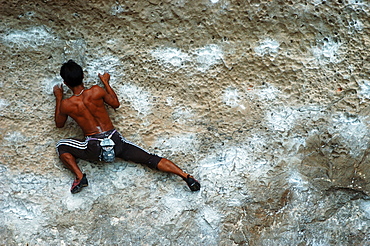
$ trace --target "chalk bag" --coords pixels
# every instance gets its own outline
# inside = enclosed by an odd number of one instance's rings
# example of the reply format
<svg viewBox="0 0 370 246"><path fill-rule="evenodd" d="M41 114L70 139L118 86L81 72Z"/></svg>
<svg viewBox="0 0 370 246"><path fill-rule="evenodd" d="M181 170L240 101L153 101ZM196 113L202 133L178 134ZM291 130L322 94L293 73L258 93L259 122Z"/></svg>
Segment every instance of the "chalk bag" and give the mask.
<svg viewBox="0 0 370 246"><path fill-rule="evenodd" d="M100 146L102 147L102 152L100 158L102 161L109 162L113 162L115 159L115 153L114 149L115 143L109 138L105 138L100 142Z"/></svg>

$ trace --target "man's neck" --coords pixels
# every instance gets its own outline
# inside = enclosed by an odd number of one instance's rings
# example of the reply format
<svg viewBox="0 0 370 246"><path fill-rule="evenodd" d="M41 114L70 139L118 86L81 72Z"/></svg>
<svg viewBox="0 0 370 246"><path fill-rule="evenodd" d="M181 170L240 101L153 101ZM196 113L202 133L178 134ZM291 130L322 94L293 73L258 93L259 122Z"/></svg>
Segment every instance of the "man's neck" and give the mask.
<svg viewBox="0 0 370 246"><path fill-rule="evenodd" d="M79 85L75 87L70 88L72 91L75 97L76 96L80 96L83 92L85 89L84 85L82 84L80 85Z"/></svg>

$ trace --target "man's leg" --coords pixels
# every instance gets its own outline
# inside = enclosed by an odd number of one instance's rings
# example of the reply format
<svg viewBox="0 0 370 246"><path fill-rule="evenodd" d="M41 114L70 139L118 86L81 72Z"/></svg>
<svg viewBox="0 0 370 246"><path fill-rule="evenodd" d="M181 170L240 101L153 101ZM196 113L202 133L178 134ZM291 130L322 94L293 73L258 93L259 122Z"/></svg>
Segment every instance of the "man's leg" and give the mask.
<svg viewBox="0 0 370 246"><path fill-rule="evenodd" d="M158 164L157 166L158 170L175 174L181 177L187 184L192 191L196 191L200 190L200 183L196 180L191 175L186 173L171 161L165 158L162 158Z"/></svg>
<svg viewBox="0 0 370 246"><path fill-rule="evenodd" d="M58 142L56 146L59 157L65 166L74 173L76 177L72 185L71 190L73 194L78 192L84 187L88 186L88 181L85 174L82 173L76 162L76 158L83 159L88 159L87 152L90 142L87 140L82 140L71 138L69 139L63 139ZM93 151L90 147L90 152L94 153L98 151Z"/></svg>
<svg viewBox="0 0 370 246"><path fill-rule="evenodd" d="M165 158L162 158L160 162L159 162L157 166L158 170L165 172L167 172L175 174L183 178L185 178L189 175L186 173L171 161Z"/></svg>
<svg viewBox="0 0 370 246"><path fill-rule="evenodd" d="M70 190L72 194L74 194L80 192L82 188L88 186L88 181L85 174L82 173L76 162L76 160L74 156L72 154L68 153L64 153L60 155L60 158L66 167L72 171L76 176L76 178L74 181Z"/></svg>
<svg viewBox="0 0 370 246"><path fill-rule="evenodd" d="M83 174L77 164L76 161L75 157L72 154L68 153L64 153L60 155L60 158L64 165L73 172L76 176L76 180L78 181L82 179L83 175Z"/></svg>
<svg viewBox="0 0 370 246"><path fill-rule="evenodd" d="M175 174L181 177L187 184L192 191L196 191L200 189L200 183L191 176L185 172L171 161L165 158L162 158L156 155L149 153L143 149L133 144L125 139L118 133L111 138L116 142L116 146L119 150L116 152L118 157L123 159L127 161L130 161L141 164L146 165L151 168L161 171Z"/></svg>

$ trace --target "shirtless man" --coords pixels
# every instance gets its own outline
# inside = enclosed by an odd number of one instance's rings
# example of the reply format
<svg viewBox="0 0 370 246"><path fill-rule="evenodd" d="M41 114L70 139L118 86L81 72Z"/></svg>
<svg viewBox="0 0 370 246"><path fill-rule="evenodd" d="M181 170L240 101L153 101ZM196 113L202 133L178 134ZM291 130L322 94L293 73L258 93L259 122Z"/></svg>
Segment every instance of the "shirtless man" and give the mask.
<svg viewBox="0 0 370 246"><path fill-rule="evenodd" d="M68 62L63 64L60 74L63 79L65 84L72 90L73 94L70 98L63 99L63 89L61 85L54 86L53 91L56 98L55 119L56 127L63 128L69 115L80 126L85 136L85 140L71 139L63 139L58 142L57 147L57 151L61 160L76 176L71 188L73 194L79 192L84 187L88 186L86 175L82 173L76 162L77 158L93 161L103 160L112 162L116 156L125 160L142 164L154 169L175 174L181 177L187 184L192 191L196 191L200 190L200 183L169 160L150 153L135 145L126 140L114 127L106 109L106 104L116 109L120 104L116 94L109 84L110 76L108 73L98 75L105 88L95 85L88 89L84 87L83 81L83 72L81 67L70 59ZM110 147L101 146L106 142L110 143ZM107 147L107 152L102 149Z"/></svg>

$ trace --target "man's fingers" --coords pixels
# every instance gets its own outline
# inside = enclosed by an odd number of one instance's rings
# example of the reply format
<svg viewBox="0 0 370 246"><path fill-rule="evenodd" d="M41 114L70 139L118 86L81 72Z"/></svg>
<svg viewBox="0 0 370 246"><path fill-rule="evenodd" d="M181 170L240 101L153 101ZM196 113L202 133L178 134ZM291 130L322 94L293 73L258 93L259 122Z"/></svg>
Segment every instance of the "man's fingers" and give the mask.
<svg viewBox="0 0 370 246"><path fill-rule="evenodd" d="M59 91L63 92L63 89L62 84L56 84L55 86L54 84L53 90L54 92L58 92Z"/></svg>
<svg viewBox="0 0 370 246"><path fill-rule="evenodd" d="M109 73L105 72L104 73L102 76L99 72L98 74L99 78L103 81L101 82L105 82L104 83L109 81L110 77Z"/></svg>

